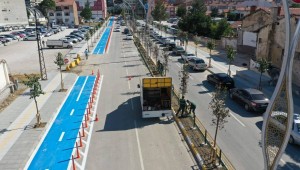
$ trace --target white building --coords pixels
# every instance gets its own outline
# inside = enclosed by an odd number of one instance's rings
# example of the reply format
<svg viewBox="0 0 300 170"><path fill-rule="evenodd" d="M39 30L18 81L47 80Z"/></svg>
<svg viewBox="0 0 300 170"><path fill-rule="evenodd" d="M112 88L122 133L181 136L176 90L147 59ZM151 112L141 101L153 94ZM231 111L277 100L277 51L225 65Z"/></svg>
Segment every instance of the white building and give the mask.
<svg viewBox="0 0 300 170"><path fill-rule="evenodd" d="M92 11L92 18L97 19L101 18L105 19L107 16L107 5L106 0L88 0L90 7ZM76 2L78 7L78 11L79 15L80 13L85 6L85 5L87 2L87 0L76 0Z"/></svg>
<svg viewBox="0 0 300 170"><path fill-rule="evenodd" d="M0 26L9 25L28 25L28 21L26 9L25 2L24 0L0 0Z"/></svg>
<svg viewBox="0 0 300 170"><path fill-rule="evenodd" d="M77 9L77 5L75 2L75 0L55 0L56 6L56 10L54 11L49 11L48 13L49 23L54 24L64 25L69 26L78 26L79 24Z"/></svg>

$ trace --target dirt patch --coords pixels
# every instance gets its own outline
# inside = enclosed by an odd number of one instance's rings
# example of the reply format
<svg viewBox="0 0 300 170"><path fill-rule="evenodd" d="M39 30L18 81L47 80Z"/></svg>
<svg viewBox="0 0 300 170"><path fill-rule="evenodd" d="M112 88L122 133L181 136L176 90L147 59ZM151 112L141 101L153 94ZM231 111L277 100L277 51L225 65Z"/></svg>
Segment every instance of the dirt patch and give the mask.
<svg viewBox="0 0 300 170"><path fill-rule="evenodd" d="M27 88L25 85L20 83L19 85L19 89L12 94L9 95L0 105L0 112L1 112L15 100L18 96L22 95Z"/></svg>

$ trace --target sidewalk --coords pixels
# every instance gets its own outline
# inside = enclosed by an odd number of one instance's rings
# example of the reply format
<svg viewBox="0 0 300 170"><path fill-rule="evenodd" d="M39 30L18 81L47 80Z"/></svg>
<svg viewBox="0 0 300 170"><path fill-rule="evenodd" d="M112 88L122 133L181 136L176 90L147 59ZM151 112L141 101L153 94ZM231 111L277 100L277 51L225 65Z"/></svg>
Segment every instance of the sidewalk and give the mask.
<svg viewBox="0 0 300 170"><path fill-rule="evenodd" d="M0 120L0 126L1 130L0 137L0 169L21 169L25 166L26 162L42 136L44 131L51 124L47 124L45 128L33 128L33 126L36 122L35 116L36 112L35 105L33 99L29 99L29 89L27 89L23 95L19 97L4 110L0 114L2 118ZM41 81L42 88L45 93L38 98L38 103L41 115L42 122L50 122L51 120L58 110L61 104L69 92L57 92L60 88L60 77L59 72L52 72L48 74L48 80L44 81ZM68 73L64 74L63 75L65 86L70 92L73 85L77 78L77 75Z"/></svg>

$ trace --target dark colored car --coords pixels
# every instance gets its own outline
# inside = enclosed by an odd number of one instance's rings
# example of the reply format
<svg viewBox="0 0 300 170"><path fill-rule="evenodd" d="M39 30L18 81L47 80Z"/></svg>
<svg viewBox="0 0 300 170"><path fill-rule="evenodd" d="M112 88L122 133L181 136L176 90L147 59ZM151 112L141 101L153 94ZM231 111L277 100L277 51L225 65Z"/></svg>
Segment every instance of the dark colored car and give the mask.
<svg viewBox="0 0 300 170"><path fill-rule="evenodd" d="M207 76L207 81L216 85L217 86L226 87L228 89L234 88L235 86L234 80L229 76L225 73L213 73L215 74L211 74Z"/></svg>
<svg viewBox="0 0 300 170"><path fill-rule="evenodd" d="M177 56L180 56L186 53L183 47L179 46L177 46L173 49L173 53Z"/></svg>
<svg viewBox="0 0 300 170"><path fill-rule="evenodd" d="M169 51L173 51L173 50L176 46L175 42L169 42L167 45Z"/></svg>
<svg viewBox="0 0 300 170"><path fill-rule="evenodd" d="M129 29L128 28L124 28L124 29L123 33L126 34L130 33L129 32Z"/></svg>
<svg viewBox="0 0 300 170"><path fill-rule="evenodd" d="M231 99L236 101L244 106L245 110L247 111L264 112L266 109L269 103L269 99L260 91L256 89L248 88L244 89L234 88L235 89L230 89L229 94Z"/></svg>

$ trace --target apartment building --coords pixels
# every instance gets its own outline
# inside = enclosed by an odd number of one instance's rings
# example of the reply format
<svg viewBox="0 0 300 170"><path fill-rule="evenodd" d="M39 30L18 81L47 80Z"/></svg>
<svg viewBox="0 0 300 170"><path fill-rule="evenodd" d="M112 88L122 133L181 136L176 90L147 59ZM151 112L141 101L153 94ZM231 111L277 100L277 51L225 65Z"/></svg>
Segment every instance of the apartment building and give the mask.
<svg viewBox="0 0 300 170"><path fill-rule="evenodd" d="M89 4L92 10L92 18L95 19L103 18L103 19L107 17L107 4L106 0L76 0L78 13L80 14L80 13L83 9L84 8L86 3L89 2Z"/></svg>
<svg viewBox="0 0 300 170"><path fill-rule="evenodd" d="M54 24L64 25L69 26L75 26L79 25L78 14L77 9L77 5L75 1L76 0L55 0L56 7L55 11L53 10L49 11L48 13L49 23Z"/></svg>
<svg viewBox="0 0 300 170"><path fill-rule="evenodd" d="M26 10L25 1L23 0L0 0L0 26L11 25L28 25L28 20Z"/></svg>

